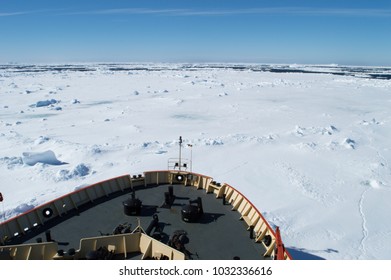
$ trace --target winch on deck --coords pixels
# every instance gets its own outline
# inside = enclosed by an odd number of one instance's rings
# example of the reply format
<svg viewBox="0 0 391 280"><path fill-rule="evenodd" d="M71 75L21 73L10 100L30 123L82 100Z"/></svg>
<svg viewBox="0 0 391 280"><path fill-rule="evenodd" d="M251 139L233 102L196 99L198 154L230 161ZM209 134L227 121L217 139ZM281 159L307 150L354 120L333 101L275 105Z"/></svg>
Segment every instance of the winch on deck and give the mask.
<svg viewBox="0 0 391 280"><path fill-rule="evenodd" d="M129 216L136 215L140 215L142 205L142 201L135 197L135 194L134 189L131 195L131 198L126 199L128 200L123 201L124 210L124 214Z"/></svg>
<svg viewBox="0 0 391 280"><path fill-rule="evenodd" d="M196 198L198 199L193 200L189 200L189 204L182 206L181 215L183 221L192 223L193 222L197 222L203 214L202 200L201 197Z"/></svg>

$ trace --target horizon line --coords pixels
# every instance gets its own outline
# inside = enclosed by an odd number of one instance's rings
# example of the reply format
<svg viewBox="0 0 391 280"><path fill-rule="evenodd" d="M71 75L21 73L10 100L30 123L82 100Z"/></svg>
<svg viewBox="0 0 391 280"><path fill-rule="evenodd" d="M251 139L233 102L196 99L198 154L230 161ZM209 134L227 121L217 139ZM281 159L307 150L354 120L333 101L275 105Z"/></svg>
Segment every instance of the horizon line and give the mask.
<svg viewBox="0 0 391 280"><path fill-rule="evenodd" d="M45 62L15 62L17 61L1 62L0 60L0 65L60 65L65 64L65 65L102 64L112 64L116 65L127 64L141 65L148 64L161 64L172 65L176 64L181 65L191 64L208 65L267 65L296 66L318 66L341 67L360 67L391 68L391 65L377 65L373 64L369 65L359 64L351 64L329 63L317 63L279 62L232 62L227 61L223 62L211 61L192 61L194 62L186 61L177 62L159 61L116 61L72 61Z"/></svg>

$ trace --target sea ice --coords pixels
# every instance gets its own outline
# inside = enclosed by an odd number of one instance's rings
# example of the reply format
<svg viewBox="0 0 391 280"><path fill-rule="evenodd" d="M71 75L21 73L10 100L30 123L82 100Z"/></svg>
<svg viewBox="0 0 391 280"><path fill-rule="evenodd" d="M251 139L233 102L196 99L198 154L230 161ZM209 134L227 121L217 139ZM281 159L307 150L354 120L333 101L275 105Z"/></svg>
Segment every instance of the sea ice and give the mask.
<svg viewBox="0 0 391 280"><path fill-rule="evenodd" d="M67 163L63 162L62 162L57 159L53 151L49 150L48 151L42 152L24 152L23 155L22 159L24 164L32 166L36 164L37 163L41 163L51 165L62 165Z"/></svg>
<svg viewBox="0 0 391 280"><path fill-rule="evenodd" d="M166 168L168 159L178 157L178 136L183 135L182 158L192 158L192 171L211 176L216 180L230 184L250 199L272 224L280 227L284 243L294 258L333 259L391 259L391 242L389 214L391 210L391 150L388 142L391 137L390 80L382 79L362 78L364 73L391 72L389 68L357 68L336 66L284 65L244 65L241 71L229 65L137 65L123 65L116 70L109 70L113 65L90 64L85 66L95 70L87 73L76 71L50 71L50 64L40 73L41 65L34 74L14 70L12 65L0 68L0 128L0 191L3 195L4 217L9 218L86 185L125 174L140 174L144 171Z"/></svg>

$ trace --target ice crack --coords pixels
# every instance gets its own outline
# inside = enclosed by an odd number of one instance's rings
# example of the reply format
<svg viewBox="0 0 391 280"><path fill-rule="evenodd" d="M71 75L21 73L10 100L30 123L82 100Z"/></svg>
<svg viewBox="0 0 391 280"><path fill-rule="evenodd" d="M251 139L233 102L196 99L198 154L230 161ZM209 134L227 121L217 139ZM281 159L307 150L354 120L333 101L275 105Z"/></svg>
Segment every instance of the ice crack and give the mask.
<svg viewBox="0 0 391 280"><path fill-rule="evenodd" d="M362 221L362 232L363 236L360 242L359 250L361 251L361 256L364 257L365 257L366 253L366 249L365 242L368 237L368 233L367 222L363 208L364 201L366 193L370 188L371 187L367 187L363 192L359 201L359 211Z"/></svg>

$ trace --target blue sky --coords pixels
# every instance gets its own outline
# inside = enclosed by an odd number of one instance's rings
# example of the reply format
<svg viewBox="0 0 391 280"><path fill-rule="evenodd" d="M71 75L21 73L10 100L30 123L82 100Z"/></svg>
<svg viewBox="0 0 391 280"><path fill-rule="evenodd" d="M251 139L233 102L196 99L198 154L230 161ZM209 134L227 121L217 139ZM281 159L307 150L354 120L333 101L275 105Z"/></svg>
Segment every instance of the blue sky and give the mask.
<svg viewBox="0 0 391 280"><path fill-rule="evenodd" d="M391 65L391 0L326 0L180 0L145 0L141 1L119 0L0 0L0 62L42 63L81 62L209 62L290 63L364 65Z"/></svg>

